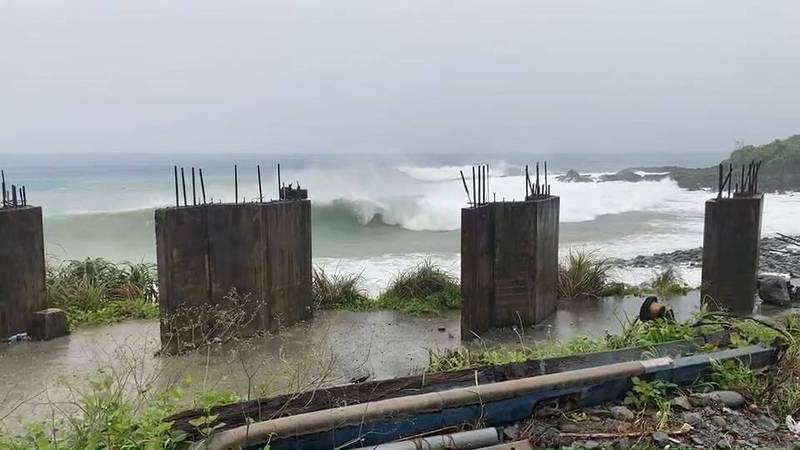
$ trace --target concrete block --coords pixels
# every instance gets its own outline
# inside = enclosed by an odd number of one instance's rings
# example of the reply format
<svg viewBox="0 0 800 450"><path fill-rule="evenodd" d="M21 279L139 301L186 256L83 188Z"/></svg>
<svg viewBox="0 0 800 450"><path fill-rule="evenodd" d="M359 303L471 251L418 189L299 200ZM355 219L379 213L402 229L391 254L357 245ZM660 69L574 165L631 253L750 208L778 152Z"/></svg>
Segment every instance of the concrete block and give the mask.
<svg viewBox="0 0 800 450"><path fill-rule="evenodd" d="M462 309L462 339L469 339L493 327L536 324L555 312L557 294L558 264L559 198L554 195L520 202L495 202L476 207L462 209L462 270L461 275L463 304Z"/></svg>
<svg viewBox="0 0 800 450"><path fill-rule="evenodd" d="M763 205L763 194L758 194L754 196L713 199L706 201L704 231L701 294L702 301L710 310L725 309L732 312L749 314L753 311L757 286L757 274L759 263L761 224Z"/></svg>
<svg viewBox="0 0 800 450"><path fill-rule="evenodd" d="M34 340L48 340L67 335L69 332L68 318L64 310L56 308L49 308L44 310L38 311L33 314L28 331L30 338Z"/></svg>
<svg viewBox="0 0 800 450"><path fill-rule="evenodd" d="M45 263L42 224L42 211L40 207L19 207L15 208L0 208L0 272L0 339L26 331L34 313L47 307L45 278Z"/></svg>
<svg viewBox="0 0 800 450"><path fill-rule="evenodd" d="M265 331L275 331L281 326L290 325L310 316L313 299L311 291L311 243L310 202L305 200L262 203L219 204L159 209L155 213L161 316L161 337L164 350L171 353L181 352L205 340L219 337L219 333L234 333L240 336L249 336ZM235 323L227 324L221 322L235 316Z"/></svg>

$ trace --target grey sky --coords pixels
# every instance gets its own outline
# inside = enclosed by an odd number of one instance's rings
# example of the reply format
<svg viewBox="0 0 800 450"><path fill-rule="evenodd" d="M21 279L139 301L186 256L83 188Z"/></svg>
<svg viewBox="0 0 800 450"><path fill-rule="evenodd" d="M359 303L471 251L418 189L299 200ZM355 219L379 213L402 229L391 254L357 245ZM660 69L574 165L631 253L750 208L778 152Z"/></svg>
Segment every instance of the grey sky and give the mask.
<svg viewBox="0 0 800 450"><path fill-rule="evenodd" d="M738 138L748 143L760 143L800 132L800 3L793 1L652 1L632 0L542 1L299 0L283 1L209 0L0 0L0 151L104 151L501 152L532 151L551 152L728 150Z"/></svg>

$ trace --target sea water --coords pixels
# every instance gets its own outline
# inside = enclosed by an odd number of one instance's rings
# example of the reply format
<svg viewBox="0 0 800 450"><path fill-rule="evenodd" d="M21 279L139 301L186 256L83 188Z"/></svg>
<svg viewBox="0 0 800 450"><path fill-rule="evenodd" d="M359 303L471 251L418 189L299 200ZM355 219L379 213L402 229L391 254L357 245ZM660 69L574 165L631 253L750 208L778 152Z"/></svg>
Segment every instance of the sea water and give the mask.
<svg viewBox="0 0 800 450"><path fill-rule="evenodd" d="M281 163L282 181L308 188L312 202L313 262L331 271L362 274L367 288L374 293L384 287L391 276L429 258L457 276L460 262L460 209L468 204L460 172L464 173L471 190L471 164L490 164L489 197L498 201L517 201L524 197L523 165L541 162L548 161L548 180L553 194L561 197L560 249L562 257L571 249L591 249L607 257L623 258L702 246L704 202L714 193L682 189L671 179L637 182L564 183L555 178L570 169L597 176L633 166L679 165L698 168L715 164L726 157L720 153L543 155L471 155L229 154L148 153L144 154L84 154L4 155L1 165L11 183L26 185L30 203L43 206L46 253L53 261L101 256L112 261L155 262L154 208L176 205L173 164L185 167L188 203L192 203L191 167L203 168L206 201L234 201L234 163L238 166L239 201L256 201L259 196L256 165L261 164L263 194L266 201L277 197L276 164ZM800 194L768 194L765 201L762 234L800 233L800 221L791 219L800 212ZM623 270L617 276L622 281L637 283L652 275L651 269ZM691 285L699 285L699 270L684 270L684 277ZM201 202L200 173L196 170L195 197ZM184 202L182 188L178 200Z"/></svg>

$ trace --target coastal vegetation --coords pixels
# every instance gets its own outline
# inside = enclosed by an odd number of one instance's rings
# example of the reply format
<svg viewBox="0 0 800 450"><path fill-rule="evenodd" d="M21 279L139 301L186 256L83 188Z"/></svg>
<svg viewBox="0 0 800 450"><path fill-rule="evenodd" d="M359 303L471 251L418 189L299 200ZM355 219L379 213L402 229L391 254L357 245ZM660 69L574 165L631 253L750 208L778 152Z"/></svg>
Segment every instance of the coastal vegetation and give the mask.
<svg viewBox="0 0 800 450"><path fill-rule="evenodd" d="M153 264L127 262L118 264L112 263L100 258L81 260L73 260L48 266L46 276L48 306L66 310L71 326L107 324L129 319L145 319L158 317L157 275Z"/></svg>
<svg viewBox="0 0 800 450"><path fill-rule="evenodd" d="M800 135L795 135L784 139L777 139L765 145L741 145L722 163L727 168L732 163L735 171L740 169L742 165L748 164L752 161L761 161L762 165L759 171L759 191L800 191ZM666 168L670 175L682 187L691 189L710 188L716 188L718 184L718 166L694 169L674 167Z"/></svg>
<svg viewBox="0 0 800 450"><path fill-rule="evenodd" d="M656 295L667 297L686 294L691 288L683 281L677 269L673 266L668 266L654 273L652 279L639 285L630 285L614 279L613 275L614 267L609 259L601 257L596 250L570 250L566 259L559 267L558 290L558 298L567 299Z"/></svg>
<svg viewBox="0 0 800 450"><path fill-rule="evenodd" d="M395 310L409 314L420 314L437 313L450 309L459 309L461 302L460 285L456 279L440 266L427 259L417 265L399 273L390 281L386 289L374 298L369 297L362 285L363 280L360 274L354 275L346 275L335 273L329 273L318 267L314 272L312 288L315 303L318 307L328 309L343 309L360 311L377 310Z"/></svg>

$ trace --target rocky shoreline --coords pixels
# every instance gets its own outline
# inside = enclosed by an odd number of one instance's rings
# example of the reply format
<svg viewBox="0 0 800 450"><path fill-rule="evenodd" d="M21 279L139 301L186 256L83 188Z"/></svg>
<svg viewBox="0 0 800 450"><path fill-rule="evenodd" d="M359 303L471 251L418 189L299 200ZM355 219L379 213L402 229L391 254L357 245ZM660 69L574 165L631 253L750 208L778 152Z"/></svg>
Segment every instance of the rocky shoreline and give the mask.
<svg viewBox="0 0 800 450"><path fill-rule="evenodd" d="M788 245L784 242L776 238L762 238L761 242L760 263L760 272L765 273L793 274L795 276L800 276L800 252L793 254L786 253ZM618 266L639 267L656 267L677 266L700 267L702 263L702 246L692 249L675 251L667 253L659 253L651 255L640 255L630 259L612 259L611 263ZM799 239L800 236L792 236Z"/></svg>

